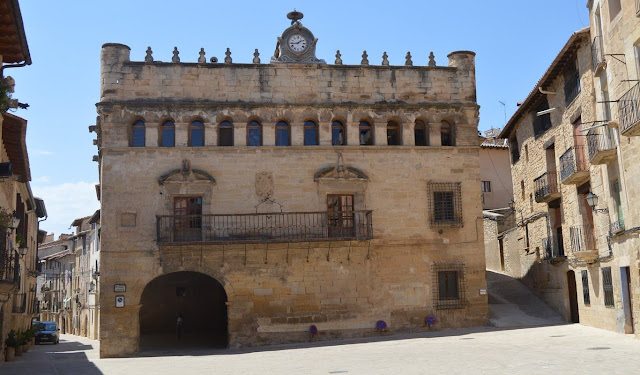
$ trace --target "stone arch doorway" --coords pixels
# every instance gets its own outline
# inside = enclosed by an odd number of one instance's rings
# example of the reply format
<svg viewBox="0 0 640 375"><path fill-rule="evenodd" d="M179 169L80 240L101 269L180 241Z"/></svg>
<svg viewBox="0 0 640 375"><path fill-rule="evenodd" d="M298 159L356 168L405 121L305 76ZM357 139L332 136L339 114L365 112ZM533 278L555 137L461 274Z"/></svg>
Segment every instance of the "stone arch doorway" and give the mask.
<svg viewBox="0 0 640 375"><path fill-rule="evenodd" d="M140 315L140 349L144 351L162 348L182 348L227 347L228 341L227 306L227 295L222 285L212 277L198 272L180 271L160 276L149 282L142 293ZM181 337L178 338L176 326L178 314L182 315L184 321Z"/></svg>

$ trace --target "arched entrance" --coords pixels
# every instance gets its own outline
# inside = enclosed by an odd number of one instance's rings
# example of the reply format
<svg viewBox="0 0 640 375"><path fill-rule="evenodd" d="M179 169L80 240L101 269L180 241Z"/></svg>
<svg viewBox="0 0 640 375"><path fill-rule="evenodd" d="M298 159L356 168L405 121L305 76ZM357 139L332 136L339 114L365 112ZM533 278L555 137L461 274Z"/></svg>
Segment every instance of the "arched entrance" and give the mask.
<svg viewBox="0 0 640 375"><path fill-rule="evenodd" d="M227 299L226 293L222 285L216 280L204 274L196 272L181 271L160 276L150 282L145 288L141 297L140 324L140 349L207 347L226 347L228 343L227 309L226 305ZM177 338L177 318L180 313L183 318L183 326L181 338Z"/></svg>

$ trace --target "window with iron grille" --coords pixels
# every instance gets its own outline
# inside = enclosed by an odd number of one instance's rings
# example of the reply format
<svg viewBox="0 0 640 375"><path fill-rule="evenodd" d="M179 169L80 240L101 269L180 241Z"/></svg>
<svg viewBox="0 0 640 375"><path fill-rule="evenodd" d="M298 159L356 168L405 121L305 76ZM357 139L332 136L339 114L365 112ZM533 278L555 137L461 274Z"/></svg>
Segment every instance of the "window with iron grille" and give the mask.
<svg viewBox="0 0 640 375"><path fill-rule="evenodd" d="M489 181L481 181L481 191L484 192L491 192L491 182Z"/></svg>
<svg viewBox="0 0 640 375"><path fill-rule="evenodd" d="M574 62L574 65L567 70L564 75L564 85L565 105L569 105L578 95L580 93L581 89L580 77L576 62Z"/></svg>
<svg viewBox="0 0 640 375"><path fill-rule="evenodd" d="M536 109L533 113L533 125L535 138L537 138L545 132L552 127L551 118L550 113L547 113L538 117L537 113L549 109L549 105L545 97L539 104Z"/></svg>
<svg viewBox="0 0 640 375"><path fill-rule="evenodd" d="M610 306L610 307L614 306L614 301L613 286L611 272L611 267L602 267L603 288L604 294L605 306Z"/></svg>
<svg viewBox="0 0 640 375"><path fill-rule="evenodd" d="M589 288L588 275L588 271L584 269L581 273L582 280L583 296L584 304L586 305L590 305L590 297Z"/></svg>
<svg viewBox="0 0 640 375"><path fill-rule="evenodd" d="M461 191L461 182L429 182L428 189L430 216L430 221L431 227L463 227L462 214Z"/></svg>
<svg viewBox="0 0 640 375"><path fill-rule="evenodd" d="M434 307L437 309L455 309L464 308L466 305L465 290L466 290L464 270L464 262L436 262L432 264L432 272L433 278L432 282L433 288Z"/></svg>

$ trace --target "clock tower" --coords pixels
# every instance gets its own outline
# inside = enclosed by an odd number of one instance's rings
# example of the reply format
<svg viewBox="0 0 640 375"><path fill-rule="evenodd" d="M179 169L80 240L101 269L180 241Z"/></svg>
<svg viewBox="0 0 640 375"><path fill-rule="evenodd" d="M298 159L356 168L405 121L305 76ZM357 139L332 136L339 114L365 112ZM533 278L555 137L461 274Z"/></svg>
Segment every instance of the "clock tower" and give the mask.
<svg viewBox="0 0 640 375"><path fill-rule="evenodd" d="M271 60L272 63L291 63L314 64L325 64L325 60L319 59L315 56L316 43L318 39L314 37L310 30L303 26L300 21L304 14L295 10L287 14L287 18L291 20L291 26L284 31L281 37L278 37L278 41L275 53Z"/></svg>

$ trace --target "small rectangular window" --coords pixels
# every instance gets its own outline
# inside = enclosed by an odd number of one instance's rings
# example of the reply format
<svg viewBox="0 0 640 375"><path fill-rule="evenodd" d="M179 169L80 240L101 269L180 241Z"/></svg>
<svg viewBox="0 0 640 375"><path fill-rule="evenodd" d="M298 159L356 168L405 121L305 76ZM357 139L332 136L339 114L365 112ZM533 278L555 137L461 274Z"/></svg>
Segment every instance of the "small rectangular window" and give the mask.
<svg viewBox="0 0 640 375"><path fill-rule="evenodd" d="M552 127L551 118L550 112L539 116L538 115L539 112L549 109L549 106L546 98L540 101L533 113L533 124L534 134L536 139Z"/></svg>
<svg viewBox="0 0 640 375"><path fill-rule="evenodd" d="M621 10L621 1L619 0L609 0L608 2L609 8L610 21L611 20L613 20L618 14ZM637 0L636 3L637 5Z"/></svg>
<svg viewBox="0 0 640 375"><path fill-rule="evenodd" d="M603 286L604 298L605 306L612 307L614 306L614 298L612 278L611 271L611 267L603 267L602 270Z"/></svg>
<svg viewBox="0 0 640 375"><path fill-rule="evenodd" d="M491 182L489 181L481 181L481 186L482 192L491 192Z"/></svg>
<svg viewBox="0 0 640 375"><path fill-rule="evenodd" d="M461 183L457 182L452 182L436 183L432 182L428 184L429 203L431 227L463 227L462 213L461 190Z"/></svg>
<svg viewBox="0 0 640 375"><path fill-rule="evenodd" d="M586 305L590 305L590 297L589 288L588 275L588 271L584 269L581 273L582 280L583 296L584 304Z"/></svg>
<svg viewBox="0 0 640 375"><path fill-rule="evenodd" d="M432 275L434 308L439 309L451 309L464 308L466 305L465 291L464 262L436 262L432 264Z"/></svg>
<svg viewBox="0 0 640 375"><path fill-rule="evenodd" d="M513 137L509 139L509 147L511 156L511 160L512 164L514 164L519 160L520 156L519 147L517 139L514 135Z"/></svg>

